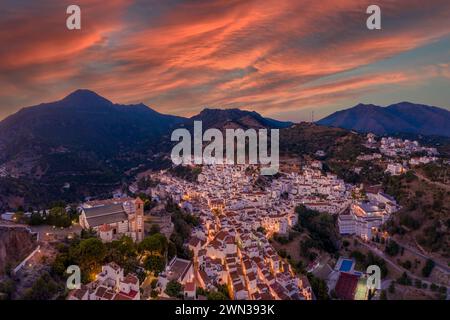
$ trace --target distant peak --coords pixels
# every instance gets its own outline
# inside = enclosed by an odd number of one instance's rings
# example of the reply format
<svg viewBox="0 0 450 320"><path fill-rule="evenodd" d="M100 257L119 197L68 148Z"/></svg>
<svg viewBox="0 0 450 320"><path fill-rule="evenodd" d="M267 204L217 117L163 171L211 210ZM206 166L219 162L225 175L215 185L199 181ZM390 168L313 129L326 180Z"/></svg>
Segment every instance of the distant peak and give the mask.
<svg viewBox="0 0 450 320"><path fill-rule="evenodd" d="M92 105L93 104L105 105L106 104L110 105L112 102L105 98L99 95L95 92L87 89L79 89L74 91L68 95L62 100L64 101L74 103L80 103Z"/></svg>
<svg viewBox="0 0 450 320"><path fill-rule="evenodd" d="M373 104L369 104L359 103L355 106L353 107L356 108L378 108L379 106Z"/></svg>
<svg viewBox="0 0 450 320"><path fill-rule="evenodd" d="M238 108L221 109L219 108L210 108L206 107L199 113L202 114L228 114L241 115L253 113L251 114L258 114L254 111L242 110Z"/></svg>

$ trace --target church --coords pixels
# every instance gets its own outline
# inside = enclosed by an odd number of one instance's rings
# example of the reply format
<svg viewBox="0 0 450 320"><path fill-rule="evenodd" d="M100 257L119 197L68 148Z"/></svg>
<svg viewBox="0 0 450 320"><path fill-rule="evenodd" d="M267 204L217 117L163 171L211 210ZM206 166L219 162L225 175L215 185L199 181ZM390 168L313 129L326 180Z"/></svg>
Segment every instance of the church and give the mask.
<svg viewBox="0 0 450 320"><path fill-rule="evenodd" d="M139 198L114 199L86 202L80 207L81 213L79 219L80 224L83 229L92 229L96 231L102 241L107 242L117 239L124 235L131 237L136 242L142 241L144 237L144 202Z"/></svg>

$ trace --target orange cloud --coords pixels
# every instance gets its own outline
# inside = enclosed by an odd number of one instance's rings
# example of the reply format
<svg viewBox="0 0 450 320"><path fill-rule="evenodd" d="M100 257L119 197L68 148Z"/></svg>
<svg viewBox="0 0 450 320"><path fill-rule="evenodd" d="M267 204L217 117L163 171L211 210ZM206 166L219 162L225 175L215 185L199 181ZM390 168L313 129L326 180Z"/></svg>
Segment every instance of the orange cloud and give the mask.
<svg viewBox="0 0 450 320"><path fill-rule="evenodd" d="M39 5L27 7L11 4L5 14L0 14L0 42L9 44L8 50L0 49L0 102L15 104L14 94L21 93L24 98L16 102L16 108L24 101L37 103L80 87L93 89L115 101L122 102L146 102L160 111L191 115L206 105L217 107L251 106L258 110L273 112L280 108L287 110L319 104L337 102L387 84L413 84L430 77L432 73L413 73L399 66L394 70L361 71L359 77L349 73L430 44L450 35L450 1L436 0L423 7L423 0L379 0L383 22L381 31L369 31L365 28L367 0L316 1L306 0L226 0L159 2L155 1L111 0L107 5L101 0L77 1L82 9L82 31L68 31L65 27L65 8L70 3L42 0ZM448 67L435 67L435 76L448 77ZM337 77L335 81L327 80L331 77Z"/></svg>

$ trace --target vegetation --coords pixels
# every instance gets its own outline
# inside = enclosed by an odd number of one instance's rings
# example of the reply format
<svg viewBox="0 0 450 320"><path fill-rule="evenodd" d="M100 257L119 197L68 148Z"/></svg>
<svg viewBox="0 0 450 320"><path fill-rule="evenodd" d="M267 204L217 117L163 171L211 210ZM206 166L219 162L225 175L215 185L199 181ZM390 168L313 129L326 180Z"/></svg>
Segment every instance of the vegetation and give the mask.
<svg viewBox="0 0 450 320"><path fill-rule="evenodd" d="M80 266L82 282L86 283L93 280L93 276L101 270L101 266L110 262L115 262L124 269L125 273L134 272L139 275L140 257L143 261L143 267L149 271L158 272L162 271L165 265L168 248L167 239L161 234L155 234L147 237L137 246L130 237L124 236L109 243L103 243L89 232L85 232L81 238L76 237L65 244L58 245L59 252L52 265L52 274L62 279L67 276L66 271L68 266L73 264Z"/></svg>
<svg viewBox="0 0 450 320"><path fill-rule="evenodd" d="M333 253L337 251L338 237L336 230L334 218L330 215L326 213L322 213L308 209L305 206L301 205L296 208L297 211L299 224L294 228L299 231L303 229L308 231L310 238L301 244L301 249L304 255L308 253L310 248L315 248L326 251L330 253Z"/></svg>
<svg viewBox="0 0 450 320"><path fill-rule="evenodd" d="M326 282L323 280L314 276L312 273L308 273L307 276L310 283L313 291L318 301L319 300L329 300L330 298L328 294L328 288Z"/></svg>
<svg viewBox="0 0 450 320"><path fill-rule="evenodd" d="M383 187L386 192L394 196L402 207L385 225L386 230L391 234L396 234L400 236L400 240L406 234L415 238L418 243L427 250L440 254L445 258L450 257L450 237L446 230L450 224L447 213L450 208L448 206L450 193L445 190L441 185L422 180L419 167L417 175L411 171L399 176L387 176L383 181Z"/></svg>
<svg viewBox="0 0 450 320"><path fill-rule="evenodd" d="M159 181L153 180L148 176L146 176L141 178L137 181L137 185L140 191L141 190L145 190L149 188L154 187L158 185Z"/></svg>
<svg viewBox="0 0 450 320"><path fill-rule="evenodd" d="M139 250L144 257L144 268L157 274L163 271L166 263L166 259L168 248L168 244L167 240L164 235L159 233L155 233L145 238L139 245Z"/></svg>
<svg viewBox="0 0 450 320"><path fill-rule="evenodd" d="M45 273L33 283L32 287L27 290L22 298L26 300L50 300L54 298L58 293L63 291L63 286L55 281L48 273Z"/></svg>
<svg viewBox="0 0 450 320"><path fill-rule="evenodd" d="M200 171L202 171L200 166L196 166L192 167L188 166L179 165L169 169L170 173L175 176L190 182L197 182L198 175L202 172Z"/></svg>
<svg viewBox="0 0 450 320"><path fill-rule="evenodd" d="M425 277L429 277L431 273L434 268L435 264L433 260L429 259L427 259L426 263L422 270L422 275Z"/></svg>
<svg viewBox="0 0 450 320"><path fill-rule="evenodd" d="M168 296L178 298L182 298L183 294L182 296L183 287L180 283L175 280L170 280L172 281L169 281L166 287L165 292Z"/></svg>
<svg viewBox="0 0 450 320"><path fill-rule="evenodd" d="M392 239L390 239L387 243L385 248L385 252L389 255L392 256L396 256L400 251L400 247L397 243L397 242Z"/></svg>
<svg viewBox="0 0 450 320"><path fill-rule="evenodd" d="M191 253L187 250L183 243L189 239L191 232L191 228L199 225L199 218L187 213L183 210L175 203L170 199L169 199L166 205L166 211L171 213L171 219L174 225L174 231L171 236L170 239L176 249L176 253L178 257L190 259Z"/></svg>
<svg viewBox="0 0 450 320"><path fill-rule="evenodd" d="M350 254L351 257L355 259L356 263L358 269L362 270L366 270L368 266L372 265L376 265L380 268L381 272L381 275L383 278L387 276L388 272L387 268L386 263L384 259L376 257L370 250L367 255L365 255L359 251L355 250Z"/></svg>
<svg viewBox="0 0 450 320"><path fill-rule="evenodd" d="M2 300L2 294L3 296L3 300L11 300L12 298L12 296L15 291L15 289L16 285L14 280L10 279L5 279L0 282L0 300Z"/></svg>
<svg viewBox="0 0 450 320"><path fill-rule="evenodd" d="M406 272L403 272L403 273L399 279L397 279L397 283L401 284L402 285L410 286L412 285L412 281L410 277L408 276Z"/></svg>

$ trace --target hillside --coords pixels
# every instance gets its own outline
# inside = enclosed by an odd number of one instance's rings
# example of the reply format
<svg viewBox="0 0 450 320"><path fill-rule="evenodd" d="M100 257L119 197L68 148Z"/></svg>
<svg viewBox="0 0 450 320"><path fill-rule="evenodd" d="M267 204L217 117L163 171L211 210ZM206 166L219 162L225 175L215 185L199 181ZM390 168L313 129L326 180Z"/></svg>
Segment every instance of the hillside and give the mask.
<svg viewBox="0 0 450 320"><path fill-rule="evenodd" d="M351 108L336 112L318 121L317 124L322 125L343 128L365 133L370 132L380 135L404 133L415 134L443 136L450 137L450 111L441 108L407 102L403 102L384 107L368 104L359 104Z"/></svg>
<svg viewBox="0 0 450 320"><path fill-rule="evenodd" d="M0 122L0 208L15 208L21 205L39 206L57 200L76 201L88 196L108 196L113 189L121 188L136 170L167 167L171 162L164 157L170 152L171 145L170 136L173 129L180 127L190 128L195 120L202 120L204 130L211 127L223 129L228 128L280 128L291 126L291 122L284 122L262 117L259 113L234 109L206 109L190 119L159 113L143 104L129 105L116 104L89 90L77 90L60 100L24 108Z"/></svg>
<svg viewBox="0 0 450 320"><path fill-rule="evenodd" d="M9 207L17 203L24 203L33 205L59 199L76 200L92 194L99 195L121 186L124 172L145 162L160 150L158 146L163 136L168 134L174 126L185 119L179 117L161 114L142 104L132 105L115 104L89 90L77 90L61 100L25 108L0 122L0 167L2 174L0 178L0 206Z"/></svg>
<svg viewBox="0 0 450 320"><path fill-rule="evenodd" d="M213 128L226 129L235 129L240 128L245 130L251 128L255 129L266 128L285 128L291 126L293 122L284 121L280 121L264 117L254 111L249 111L237 109L215 109L205 108L198 114L185 121L184 125L187 127L191 127L194 121L202 121L203 129Z"/></svg>

